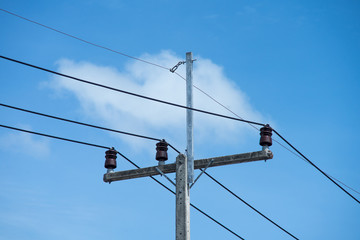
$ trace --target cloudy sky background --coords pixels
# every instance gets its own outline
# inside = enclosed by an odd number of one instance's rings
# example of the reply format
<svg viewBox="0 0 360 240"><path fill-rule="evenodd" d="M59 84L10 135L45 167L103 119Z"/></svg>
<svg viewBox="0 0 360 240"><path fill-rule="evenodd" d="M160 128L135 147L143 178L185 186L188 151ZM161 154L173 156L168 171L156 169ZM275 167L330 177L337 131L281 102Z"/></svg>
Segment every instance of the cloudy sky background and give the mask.
<svg viewBox="0 0 360 240"><path fill-rule="evenodd" d="M140 132L150 136L162 136L165 131L170 139L184 139L186 133L184 124L186 120L183 109L175 109L171 106L152 102L96 87L57 76L50 85L59 93L69 92L77 98L86 117L102 121L107 126L117 129L125 129L132 132ZM87 62L75 62L67 59L63 59L58 62L58 71L73 76L80 76L85 79L104 85L147 96L182 105L186 105L186 96L185 81L175 74L170 74L162 69L150 65L144 66L144 63L138 61L127 64L122 72L110 67L100 66ZM221 103L236 112L241 116L247 116L254 121L264 122L260 114L252 108L248 98L235 83L226 77L221 67L211 62L211 60L199 57L194 70L194 79L196 79L196 86L201 89L205 88L214 90L205 93L207 93ZM246 125L231 120L224 123L224 119L209 116L197 113L194 124L198 126L195 130L198 144L208 139L215 144L223 143L230 144L237 144L246 137L245 132L250 128ZM208 111L229 115L228 111L221 106L213 103L209 104L209 97L195 88L194 93L194 107ZM177 63L182 59L167 50L153 56L148 54L139 58L163 65L170 62ZM141 148L135 138L128 142L128 136L118 135L129 144L134 144L132 148ZM185 64L177 71L181 76L185 76ZM186 149L183 144L180 149ZM176 142L178 147L180 142Z"/></svg>
<svg viewBox="0 0 360 240"><path fill-rule="evenodd" d="M326 172L359 191L359 162L357 156L357 124L360 120L359 101L359 64L360 48L359 3L355 1L255 1L248 3L237 1L154 1L37 1L33 3L18 0L1 2L0 7L70 34L144 60L169 68L184 60L186 51L194 53L194 84L243 118L270 124ZM0 128L0 239L173 239L175 232L175 197L148 178L106 184L101 181L104 173L104 149L89 147ZM208 170L213 176L271 219L300 239L359 239L359 205L309 165L275 142L271 149L274 153L274 160L213 168ZM3 60L0 60L1 103L124 131L165 139L183 153L186 145L185 110L98 88ZM170 71L89 45L0 11L1 33L0 43L2 55L94 82L179 104L185 105L185 81ZM116 148L140 166L155 166L155 142L66 123L0 107L1 124ZM292 239L288 236L203 175L191 191L191 202L246 239ZM259 132L247 124L194 112L195 159L260 150ZM193 239L237 239L232 235L193 209L191 213L191 234ZM226 115L234 115L194 88L194 107ZM119 157L117 170L133 169L131 165ZM185 77L185 64L176 69L178 74ZM169 149L169 162L174 161L177 153ZM357 192L347 188L355 197L360 198ZM164 178L158 177L166 185L173 188Z"/></svg>

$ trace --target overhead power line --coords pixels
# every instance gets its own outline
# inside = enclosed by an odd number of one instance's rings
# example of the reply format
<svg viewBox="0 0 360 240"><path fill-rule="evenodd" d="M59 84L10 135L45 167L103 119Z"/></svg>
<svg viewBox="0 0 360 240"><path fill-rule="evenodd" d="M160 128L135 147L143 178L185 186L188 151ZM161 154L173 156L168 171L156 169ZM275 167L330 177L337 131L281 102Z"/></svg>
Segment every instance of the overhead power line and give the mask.
<svg viewBox="0 0 360 240"><path fill-rule="evenodd" d="M183 76L176 72L175 71L180 64L185 63L183 62L179 62L175 69L173 68L166 67L140 58L135 57L125 53L111 49L112 48L105 47L101 45L93 43L89 41L68 33L59 30L54 28L38 22L25 17L10 11L0 8L0 10L4 12L24 20L33 23L37 25L64 35L83 42L90 45L101 48L126 57L139 61L170 71L170 72L174 73L184 80L186 80ZM218 101L210 95L195 85L192 86L201 92L221 106L233 114L240 118L237 114L227 107Z"/></svg>
<svg viewBox="0 0 360 240"><path fill-rule="evenodd" d="M1 103L0 102L0 106L29 113L45 117L63 121L72 123L85 126L103 130L122 134L136 137L151 140L157 141L161 141L161 139L132 133L113 129L103 127L95 125L77 121L63 118L51 115L38 112L21 108ZM168 143L170 147L174 149L177 153L180 153L177 149L170 144Z"/></svg>
<svg viewBox="0 0 360 240"><path fill-rule="evenodd" d="M176 66L171 68L163 66L159 64L155 63L139 58L130 55L101 45L99 44L94 43L76 36L54 28L38 22L22 16L13 12L0 8L0 10L4 12L24 20L45 28L61 34L67 36L85 43L114 53L139 61L164 69L176 74L177 75L181 78L185 80L186 80L183 76L176 72L175 71L178 67L179 65L184 63L183 61L179 62ZM230 112L236 115L234 112L218 101L210 95L195 85L192 86L201 92L221 106L226 109Z"/></svg>
<svg viewBox="0 0 360 240"><path fill-rule="evenodd" d="M217 104L225 109L232 114L240 119L244 119L243 118L227 107L223 104L217 100L212 96L200 88L193 84L193 87L198 90L213 101ZM311 165L308 161L284 145L277 140L275 139L272 140L288 151L293 154L300 159ZM351 187L347 185L341 181L330 175L326 173L326 175L349 189L357 193L358 194L360 194L360 192ZM176 72L173 72L181 78L186 81L186 78ZM250 123L248 123L249 125L258 131L259 131L259 128Z"/></svg>
<svg viewBox="0 0 360 240"><path fill-rule="evenodd" d="M161 141L161 139L145 136L127 132L121 131L103 127L90 124L76 121L59 117L34 111L26 109L8 105L6 104L0 103L0 106L29 113L37 115L55 119L72 123L76 124L90 127L108 131L114 132L127 135L133 136L146 139L158 141Z"/></svg>
<svg viewBox="0 0 360 240"><path fill-rule="evenodd" d="M169 71L176 74L176 75L185 80L186 80L183 76L176 72L175 71L179 65L185 63L183 62L179 62L175 69L174 68L170 68L148 61L138 58L122 52L117 51L107 47L101 46L103 45L96 44L73 35L59 30L54 28L38 22L22 16L13 12L0 8L0 10L4 12L24 20L35 24L45 28L56 32L72 38L83 42L93 46L98 47L129 58L149 64ZM222 107L229 111L230 112L241 119L243 119L230 109L218 101L213 97L195 85L192 86L211 99Z"/></svg>
<svg viewBox="0 0 360 240"><path fill-rule="evenodd" d="M30 19L4 9L0 8L0 10L4 12L24 20L33 23L37 25L64 35L80 41L93 46L98 47L129 58L149 64L169 71L176 74L177 75L181 78L185 80L186 80L183 76L176 72L175 71L178 67L179 65L185 63L181 61L175 67L171 68L167 67L139 58L130 55L101 45L97 44L94 43L71 34L67 33L46 25ZM195 85L192 86L201 92L221 106L227 110L240 118L239 116L227 107L218 101L210 95Z"/></svg>
<svg viewBox="0 0 360 240"><path fill-rule="evenodd" d="M227 191L235 197L253 210L274 225L284 232L289 235L293 238L298 240L299 239L292 234L276 223L258 210L254 207L248 203L232 191L221 183L208 173L206 172L203 173L206 175L216 183ZM200 169L201 171L203 170L201 169Z"/></svg>
<svg viewBox="0 0 360 240"><path fill-rule="evenodd" d="M68 75L64 74L51 70L34 65L17 60L0 55L0 58L2 58L6 60L14 62L47 72L64 77L81 82L99 87L130 95L140 98L173 106L180 108L186 109L202 113L215 116L229 119L243 122L250 123L256 125L265 126L265 124L260 123L232 117L207 111L199 109L193 108L170 102L150 97L119 89L101 84L82 79Z"/></svg>
<svg viewBox="0 0 360 240"><path fill-rule="evenodd" d="M179 65L185 63L181 61L175 67L171 68L167 67L139 58L130 55L101 45L97 44L94 43L71 34L67 33L46 25L30 19L22 16L13 12L0 8L0 10L4 12L24 20L33 23L37 25L64 35L80 41L93 46L98 47L103 49L132 59L146 63L169 71L176 74L177 75L181 78L185 80L186 80L183 76L176 72L175 71L178 67ZM239 116L230 109L218 101L210 95L195 85L192 86L201 92L221 106L227 110L240 118Z"/></svg>
<svg viewBox="0 0 360 240"><path fill-rule="evenodd" d="M127 91L100 84L96 83L86 80L74 77L64 74L47 69L27 63L17 60L0 55L0 58L14 62L34 68L54 74L84 83L111 90L130 95L148 100L165 104L169 105L202 113L215 116L224 118L243 122L247 123L261 126L265 126L265 124L260 123L232 117L211 112L189 107L174 103L154 98L142 95ZM347 194L359 203L360 201L358 200L327 175L319 168L302 154L292 145L276 131L273 129L276 134L283 140L292 148L312 165L332 182Z"/></svg>
<svg viewBox="0 0 360 240"><path fill-rule="evenodd" d="M0 124L0 127L27 133L41 136L55 139L69 142L74 143L90 146L105 149L110 149L112 148L96 144L71 139L67 138L60 137L42 133L31 131ZM206 213L193 204L190 204L192 207L205 216L232 234L241 239L244 240L242 237L224 225ZM165 185L156 179L154 177L150 176L152 179L162 186L175 195L176 195L176 193ZM129 162L134 166L139 169L140 167L124 155L121 153L117 151L117 153Z"/></svg>
<svg viewBox="0 0 360 240"><path fill-rule="evenodd" d="M344 192L352 198L358 203L360 204L360 201L347 191L343 188L330 177L323 171L311 161L303 154L288 141L282 136L274 129L272 130L286 143L294 150L299 154L309 163L316 169L321 173L328 179L338 187Z"/></svg>
<svg viewBox="0 0 360 240"><path fill-rule="evenodd" d="M117 54L139 61L170 71L170 72L174 73L181 78L185 80L186 80L182 75L174 71L178 68L178 64L174 70L174 67L170 68L139 58L130 55L119 51L114 50L110 48L94 43L71 34L67 33L46 25L30 19L10 11L0 8L0 10L4 12L24 20L45 28L61 34L67 36L85 43ZM195 85L193 85L194 88L198 90L219 105L231 113L235 116L241 119L242 119L240 116L220 102L203 90ZM273 140L276 142L286 149L294 154L298 157L302 159L301 157L287 148L275 139ZM334 179L342 184L347 187L358 193L357 191L343 183L343 182L332 177ZM258 130L260 130L258 128L249 123L251 126ZM178 63L182 63L184 62L180 62Z"/></svg>
<svg viewBox="0 0 360 240"><path fill-rule="evenodd" d="M111 149L108 147L104 146L81 141L65 138L51 135L37 132L27 130L18 128L5 125L0 124L0 127L27 133L41 136L55 139L65 141L79 144L86 145L94 147L106 149Z"/></svg>
<svg viewBox="0 0 360 240"><path fill-rule="evenodd" d="M154 138L146 136L131 133L112 129L98 126L81 122L76 121L59 117L30 110L17 107L8 105L6 104L0 103L0 106L29 113L54 119L68 122L81 125L99 129L128 135L142 138L152 140L161 141L161 139ZM288 232L263 214L248 203L246 202L226 187L213 177L209 174L205 172L205 174L222 187L233 195L244 203L249 207L254 210L259 214L276 226L290 235L293 236ZM178 150L169 144L173 149L179 153L180 153Z"/></svg>
<svg viewBox="0 0 360 240"><path fill-rule="evenodd" d="M162 66L158 64L147 61L112 49L96 44L75 36L56 29L32 20L19 15L4 9L0 8L0 10L7 13L27 21L38 25L51 30L67 36L78 40L91 45L122 55L129 58L149 64L155 66L159 67L163 69L169 70L177 75L183 79L186 79L178 73L174 71L171 71L172 69ZM198 87L194 85L193 84L194 87L215 102L240 119L243 119L229 108L224 105L218 101L213 97ZM323 173L323 174L348 194L352 195L335 182L336 181L342 184L355 192L359 193L359 192L348 186L339 180L325 173ZM304 159L287 148L275 139L273 140L276 142L286 149L307 162L312 165L308 160L309 159ZM254 126L253 125L253 124L258 125L260 125L259 124L248 122L251 126L258 130L258 128ZM192 110L196 111L195 109ZM228 115L227 118L229 118Z"/></svg>
<svg viewBox="0 0 360 240"><path fill-rule="evenodd" d="M91 45L122 55L126 57L159 67L164 69L169 70L185 80L185 78L171 69L139 58L134 57L129 55L94 43L88 41L75 36L56 29L37 22L21 16L6 10L0 8L0 10L17 17L30 22L34 23L38 25L59 33L70 37ZM339 187L345 192L357 201L360 202L349 193L335 182L336 181L340 183L357 193L359 192L337 179L325 173L315 165L311 161L306 158L304 159L283 145L275 139L273 140L286 149L294 154L301 159L304 160L312 165L329 179ZM192 86L200 91L212 100L221 106L240 119L243 119L230 109L218 101L210 95L195 85ZM252 125L255 123L253 123L248 122L251 126L258 130L260 130L256 127ZM174 147L169 144L175 151L179 152ZM293 149L294 147L285 140ZM226 187L219 183L221 187L222 185L226 190ZM130 135L135 136L135 134L127 134ZM231 191L227 189L227 190L234 195ZM206 113L206 111L200 111L201 112ZM282 228L275 223L279 228ZM190 109L195 111L197 109ZM262 123L257 125L263 125ZM219 117L220 115L215 114ZM232 120L237 120L236 118ZM244 203L248 205L245 201ZM268 220L272 222L269 218ZM290 233L288 233L293 237ZM257 211L256 209L253 210ZM267 218L266 216L263 217ZM246 122L248 121L243 121ZM123 133L126 134L128 133Z"/></svg>
<svg viewBox="0 0 360 240"><path fill-rule="evenodd" d="M327 175L334 180L341 184L349 189L350 189L355 192L355 193L360 194L360 192L353 188L347 185L343 182L336 178L332 176L327 173L325 174Z"/></svg>
<svg viewBox="0 0 360 240"><path fill-rule="evenodd" d="M89 143L87 142L70 139L51 135L32 131L27 130L0 124L0 128L1 127L9 129L28 133L38 135L45 137L51 138L64 141L80 144L94 147L106 149L110 149L110 147L103 146L98 144ZM263 214L259 211L246 202L230 190L213 177L209 174L205 172L206 175L233 195L243 202L252 209L272 223L279 228L291 236L295 239L297 239L297 238L277 224ZM234 235L241 239L243 239L243 238L212 217L204 212L194 205L190 204L192 207L225 229ZM129 159L119 152L118 152L120 156L121 156L128 161L137 168L141 168ZM175 192L170 189L153 177L151 176L152 179L157 182L168 190L174 194L176 194Z"/></svg>
<svg viewBox="0 0 360 240"><path fill-rule="evenodd" d="M112 129L98 126L86 123L76 121L46 114L38 112L13 106L8 105L6 104L0 103L0 106L33 114L50 118L67 122L99 129L118 133L133 136L151 140L161 141L161 139L145 136L131 133ZM229 192L244 203L249 207L254 210L263 217L282 230L288 234L293 237L294 236L281 227L252 206L230 190L213 177L209 174L205 172L205 174L209 177L219 185ZM179 151L170 144L169 144L173 149L179 153L181 153ZM137 167L136 165L133 166Z"/></svg>
<svg viewBox="0 0 360 240"><path fill-rule="evenodd" d="M297 152L301 155L299 155L291 150L275 139L272 140L277 143L282 147L296 156L302 160L308 163L314 167L323 174L342 190L351 197L358 202L360 201L354 197L347 191L334 181L340 182L339 183L357 193L360 194L358 191L352 188L341 181L324 172L309 160L295 148L287 141L282 137L278 136L281 138L292 148ZM208 97L216 103L240 119L244 119L243 118L217 100L209 94L204 91L198 87L194 85L192 86ZM251 123L248 123L250 126L259 131L259 128L255 126ZM186 81L184 77L179 74L175 72L175 74L179 76L181 78ZM279 134L278 133L273 129L275 133Z"/></svg>
<svg viewBox="0 0 360 240"><path fill-rule="evenodd" d="M93 46L101 48L114 53L122 55L129 58L149 64L169 71L176 74L177 75L181 78L185 80L186 80L183 76L178 73L174 71L173 70L172 72L173 68L169 68L146 60L129 55L119 51L114 50L110 48L97 44L91 42L75 36L59 30L40 23L9 11L4 9L0 8L0 10L4 12L27 21L56 32L72 38L83 42ZM241 119L242 119L240 116L220 102L203 90L195 85L192 86L208 97L216 103L231 113L235 116ZM273 139L273 140L288 151L292 153L299 158L307 162L307 161L297 154L285 146L275 139ZM359 194L360 194L358 191L352 188L341 181L327 174L330 177L344 186ZM251 126L258 130L260 130L258 128L249 123Z"/></svg>
<svg viewBox="0 0 360 240"><path fill-rule="evenodd" d="M161 68L168 70L170 70L170 68L165 67L155 63L129 55L119 51L114 50L110 48L97 44L91 42L83 39L79 37L72 35L56 29L40 23L22 16L9 11L4 9L0 8L0 10L4 12L32 23L36 24L40 26L56 32L67 36L85 43L90 45L110 51L114 53L119 54L132 59Z"/></svg>

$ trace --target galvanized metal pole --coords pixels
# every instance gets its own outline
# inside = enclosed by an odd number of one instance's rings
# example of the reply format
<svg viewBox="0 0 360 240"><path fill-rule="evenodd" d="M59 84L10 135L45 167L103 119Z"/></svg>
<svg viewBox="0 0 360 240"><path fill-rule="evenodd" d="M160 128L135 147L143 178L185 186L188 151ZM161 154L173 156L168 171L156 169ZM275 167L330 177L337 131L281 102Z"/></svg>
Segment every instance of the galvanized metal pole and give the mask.
<svg viewBox="0 0 360 240"><path fill-rule="evenodd" d="M194 162L193 149L193 111L188 109L186 117L187 121L187 152L188 183L192 183L194 178L194 167L193 160ZM192 52L187 52L186 55L186 95L187 107L193 108L193 61L192 56L193 58Z"/></svg>
<svg viewBox="0 0 360 240"><path fill-rule="evenodd" d="M190 205L189 188L187 172L187 160L185 155L179 154L176 160L176 240L190 240Z"/></svg>

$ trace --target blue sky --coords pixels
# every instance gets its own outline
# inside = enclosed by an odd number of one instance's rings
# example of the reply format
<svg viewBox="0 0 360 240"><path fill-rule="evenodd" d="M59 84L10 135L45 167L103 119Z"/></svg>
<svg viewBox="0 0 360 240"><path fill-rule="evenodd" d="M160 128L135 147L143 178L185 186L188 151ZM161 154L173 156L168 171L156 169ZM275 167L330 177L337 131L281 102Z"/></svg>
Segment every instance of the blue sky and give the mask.
<svg viewBox="0 0 360 240"><path fill-rule="evenodd" d="M360 190L359 164L357 153L357 124L360 120L360 70L360 3L356 1L162 1L110 1L90 0L38 1L2 0L1 8L91 42L170 68L185 59L185 53L191 51L194 55L194 84L245 119L269 123L323 170L356 190ZM104 172L104 149L75 144L0 128L0 239L160 239L173 239L175 235L175 197L150 179L145 178L105 184L102 180ZM273 160L212 168L207 171L230 189L299 239L360 239L360 208L358 204L308 164L274 142ZM165 139L184 153L186 144L185 111L78 83L1 59L0 64L0 103L116 129ZM0 11L1 55L85 79L185 105L185 81L168 71L95 47ZM140 166L155 166L155 142L83 127L0 107L1 124L115 148ZM245 239L293 239L203 175L191 191L191 202ZM260 150L259 132L247 124L195 113L194 120L195 159L226 155ZM191 239L237 239L237 238L191 208ZM232 116L229 112L195 89L194 94L194 107ZM117 170L133 169L131 165L119 157ZM169 149L169 162L175 161L176 153ZM185 66L181 65L177 72L185 77ZM163 176L156 178L173 189ZM355 197L360 198L359 194L346 188Z"/></svg>

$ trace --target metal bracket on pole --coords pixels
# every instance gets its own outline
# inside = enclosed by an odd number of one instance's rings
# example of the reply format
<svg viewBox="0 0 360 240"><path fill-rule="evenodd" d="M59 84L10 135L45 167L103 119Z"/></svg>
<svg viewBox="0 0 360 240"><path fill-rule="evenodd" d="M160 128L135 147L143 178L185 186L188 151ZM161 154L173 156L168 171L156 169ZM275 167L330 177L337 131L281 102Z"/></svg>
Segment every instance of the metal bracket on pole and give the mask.
<svg viewBox="0 0 360 240"><path fill-rule="evenodd" d="M177 63L174 67L170 69L170 72L174 73L178 68L181 64L185 64L187 62L185 61L181 61Z"/></svg>
<svg viewBox="0 0 360 240"><path fill-rule="evenodd" d="M158 167L155 167L155 169L159 172L161 176L163 176L171 183L175 186L177 185L167 176L166 175L166 174L161 171Z"/></svg>
<svg viewBox="0 0 360 240"><path fill-rule="evenodd" d="M203 169L199 169L202 171L201 172L198 176L190 186L190 190L193 186L201 176L207 169L212 163L214 160L215 159L212 159L205 168L205 169L202 170Z"/></svg>

